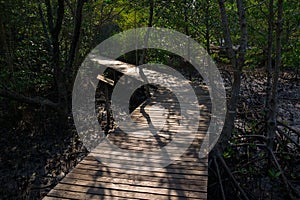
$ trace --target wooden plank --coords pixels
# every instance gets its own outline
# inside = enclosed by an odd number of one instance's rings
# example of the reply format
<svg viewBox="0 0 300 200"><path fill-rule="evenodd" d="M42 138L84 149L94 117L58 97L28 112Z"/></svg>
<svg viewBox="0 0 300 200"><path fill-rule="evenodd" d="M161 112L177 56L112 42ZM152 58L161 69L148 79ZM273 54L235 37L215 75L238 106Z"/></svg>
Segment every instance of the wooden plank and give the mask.
<svg viewBox="0 0 300 200"><path fill-rule="evenodd" d="M136 73L137 66L133 65L123 62L98 55L93 57L91 60L99 65L113 69L123 74L126 74L133 77Z"/></svg>
<svg viewBox="0 0 300 200"><path fill-rule="evenodd" d="M170 168L177 168L182 169L180 168L189 169L194 169L201 170L205 171L207 168L207 158L201 158L203 159L199 159L198 162L184 162L181 160L175 161L167 167ZM96 159L96 158L92 156L88 156L78 164L94 165L97 166L101 165L101 162Z"/></svg>
<svg viewBox="0 0 300 200"><path fill-rule="evenodd" d="M152 130L137 129L141 131L138 133L133 132L128 134L128 133L122 135L122 133L114 132L110 133L110 134L107 138L107 139L110 143L114 143L114 141L125 142L129 145L133 146L137 144L142 145L139 147L143 147L143 142L148 144L146 147L149 147L149 144L157 145L158 140L166 141L170 142L173 141L179 143L186 142L188 138L192 140L197 139L197 142L204 139L205 135L205 134L194 133L193 131L187 132L186 130L186 135L185 136L181 134L182 137L177 137L176 136L176 135L178 131L170 131L166 130L166 131L163 130L159 132L154 129ZM197 147L201 146L201 142L200 144L195 143L191 142L196 146L193 147ZM156 135L151 135L150 131L155 131ZM170 145L169 150L174 149ZM98 148L94 151L98 150L102 150ZM176 137L176 141L174 141L175 137ZM173 153L177 154L176 152ZM126 136L126 141L125 139Z"/></svg>
<svg viewBox="0 0 300 200"><path fill-rule="evenodd" d="M207 172L203 169L206 169L203 167L199 167L199 170L193 169L194 170L182 168L172 168L166 167L168 168L156 168L150 169L154 171L152 171L150 172L146 170L141 169L137 169L138 173L142 175L147 175L151 176L156 175L162 175L160 176L166 175L163 173L167 173L173 176L181 175L183 175L178 177L184 178L187 175L195 176L192 178L195 179L199 178L203 176L207 176ZM80 169L84 169L97 170L95 171L99 170L100 167L96 165L85 165L80 163L77 168ZM110 170L106 172L120 172L119 169L121 168L109 167ZM102 172L105 172L105 169L101 169Z"/></svg>
<svg viewBox="0 0 300 200"><path fill-rule="evenodd" d="M139 173L143 173L148 171L152 171L153 170L154 172L160 170L158 169L165 169L163 168L154 167L148 166L142 166L144 165L138 166L128 165L122 164L122 163L118 165L117 163L109 163L109 167L111 168L115 168L116 169L120 172L122 172L126 171L126 173L132 173L134 174ZM207 174L207 172L203 170L199 170L199 176L206 176ZM93 168L99 168L99 166L82 166L80 167L85 167L90 169ZM185 167L180 168L178 167L178 172L180 175L180 170L181 170L183 174ZM193 178L200 178L194 175L193 175L191 175L196 177ZM101 165L105 165L107 163L105 162ZM168 170L170 169L166 170L166 171L170 171ZM164 173L165 170L163 170ZM197 169L196 167L195 170ZM78 168L80 168L79 166ZM171 171L173 170L169 170ZM172 172L168 172L170 173Z"/></svg>
<svg viewBox="0 0 300 200"><path fill-rule="evenodd" d="M137 184L144 184L140 182L154 182L160 186L164 184L168 185L174 189L174 185L178 185L182 188L188 187L192 190L205 192L207 185L207 176L204 176L199 179L192 179L187 176L183 176L179 177L166 173L160 176L160 174L156 173L151 176L149 175L133 174L114 172L103 172L100 176L100 172L86 169L75 169L69 174L65 177L73 176L78 179L88 180L91 181L105 182L110 179L113 183L117 179L123 179L129 182L133 181Z"/></svg>
<svg viewBox="0 0 300 200"><path fill-rule="evenodd" d="M49 192L48 196L43 199L47 198L46 200L66 199L79 200L101 200L106 199L115 200L119 200L123 199L125 200L129 199L125 197L115 196L110 196L109 193L104 195L94 194L90 194L82 192L62 190L54 189ZM129 198L131 199L138 199L136 198Z"/></svg>
<svg viewBox="0 0 300 200"><path fill-rule="evenodd" d="M117 176L106 176L108 177L93 175L71 173L66 176L63 181L65 181L71 179L82 180L103 183L103 184L116 182L114 183L116 183L128 185L139 186L158 188L174 189L190 191L200 191L204 192L206 191L206 187L207 185L205 180L202 181L201 184L190 184L190 182L187 186L187 181L184 179L171 179L171 180L166 177L163 179L160 178L159 181L151 179L146 179L145 176L138 176L138 179L128 179L128 177L122 177L122 174L118 174ZM151 177L154 178L156 177Z"/></svg>
<svg viewBox="0 0 300 200"><path fill-rule="evenodd" d="M109 194L109 196L124 197L130 198L153 199L170 199L168 198L177 199L187 198L189 199L193 198L194 199L198 199L205 198L206 194L207 193L184 191L169 190L167 189L153 190L153 188L133 187L119 185L116 183L109 185L108 187L114 187L108 189L106 185L95 184L94 186L89 184L85 182L80 183L84 185L80 185L66 184L62 183L56 186L56 190L70 191L98 195L103 196Z"/></svg>
<svg viewBox="0 0 300 200"><path fill-rule="evenodd" d="M206 171L207 167L203 162L207 161L205 160L200 160L197 162L190 162L176 161L171 164L165 168L152 168L151 172L155 172L168 171L170 172L178 170L179 172L181 169L181 173L184 173L185 170L189 172L189 173L186 174L192 174L193 170L200 171L201 171L201 175ZM82 165L89 165L90 168L91 167L98 168L103 165L101 162L97 161L97 163L94 162L89 160L84 160L78 164L78 168L79 167ZM116 168L110 167L111 170L115 169ZM141 169L140 169L137 171L146 171ZM88 167L88 166L82 166L84 167ZM103 170L106 170L104 169L100 168Z"/></svg>
<svg viewBox="0 0 300 200"><path fill-rule="evenodd" d="M202 195L203 192L199 191L184 190L180 188L181 189L175 189L175 190L169 187L165 188L161 186L162 187L153 187L149 184L145 186L142 186L138 184L131 185L126 183L124 184L116 181L110 182L105 182L89 181L83 180L73 179L66 177L61 182L62 184L71 185L82 186L91 188L104 189L102 188L121 191L128 191L136 193L136 192L143 193L149 193L163 195L186 197L196 198ZM151 182L146 182L149 183Z"/></svg>
<svg viewBox="0 0 300 200"><path fill-rule="evenodd" d="M150 177L154 178L155 177L160 178L161 180L167 177L175 181L186 181L192 183L194 184L192 185L196 185L200 184L203 185L203 181L207 180L207 175L205 175L206 171L203 171L203 175L194 176L194 175L176 173L160 172L155 172L139 171L139 173L129 173L121 171L121 172L117 169L109 168L109 170L101 170L94 167L96 166L79 166L73 170L72 173L81 174L85 174L94 176L98 176L100 175L104 177L106 177L110 175L118 177L122 177L130 179L132 178L135 179ZM199 181L199 183L196 182Z"/></svg>
<svg viewBox="0 0 300 200"><path fill-rule="evenodd" d="M44 200L70 200L71 198L55 197L47 196L42 199Z"/></svg>
<svg viewBox="0 0 300 200"><path fill-rule="evenodd" d="M101 75L99 75L98 74L97 79L109 85L114 86L114 80L108 78Z"/></svg>
<svg viewBox="0 0 300 200"><path fill-rule="evenodd" d="M105 190L105 193L94 190L89 191L92 193L81 192L79 191L74 191L54 189L49 194L50 198L51 196L55 197L72 199L79 200L96 200L115 199L119 200L122 199L126 200L130 199L134 200L135 199L145 199L145 200L149 199L154 200L152 199L159 200L178 200L187 199L187 198L170 196L162 195L157 195L141 193L134 193L118 191ZM197 200L206 199L206 194L202 194L203 198L200 197L195 199L196 198L188 198L189 199L193 200L193 199Z"/></svg>
<svg viewBox="0 0 300 200"><path fill-rule="evenodd" d="M139 140L135 143L130 142L130 140L126 141L121 141L123 142L113 141L112 143L119 147L117 148L125 149L133 153L143 153L148 154L149 158L154 159L154 158L149 157L152 153L153 157L157 157L157 162L160 162L162 160L166 160L163 158L159 159L159 156L153 155L154 153L158 154L161 150L162 143L167 143L171 142L167 140L165 142L163 141L159 141L154 144L153 143L147 144L148 143L143 144L143 141ZM165 152L165 159L168 155L171 156L171 160L179 160L191 162L196 162L199 160L196 158L190 158L186 155L194 154L197 155L200 148L200 143L199 145L195 145L195 147L192 151L187 149L187 151L180 154L177 147L172 147L168 146L168 152ZM99 156L104 158L102 159L109 158L115 159L117 160L121 159L122 160L128 160L130 157L130 155L125 155L130 153L124 153L124 159L122 159L122 155L116 152L106 150L106 146L101 149L96 149L91 153L96 154L93 156ZM141 158L145 158L147 155L143 156L139 155L131 155L133 156L137 159ZM140 146L139 147L138 142L140 142ZM197 141L201 143L201 140ZM186 143L186 141L183 142ZM179 142L178 140L177 143ZM97 147L100 148L102 147Z"/></svg>
<svg viewBox="0 0 300 200"><path fill-rule="evenodd" d="M121 153L106 151L102 151L101 153L99 152L93 152L92 151L93 155L101 157L101 159L105 160L106 159L111 159L115 160L116 163L124 163L121 161L130 161L134 159L128 154L130 153ZM154 163L161 163L162 161L166 161L170 159L163 156L156 155L150 156L148 153L148 156L142 155L134 157L135 159L144 161L145 160L147 159L149 162ZM186 157L184 156L183 158L179 158L175 160L180 160L186 162L197 162L200 160L197 158ZM135 162L132 163L139 166L143 166L143 163L139 163L139 161L137 161ZM180 154L176 155L175 152L170 152L172 155L181 156Z"/></svg>

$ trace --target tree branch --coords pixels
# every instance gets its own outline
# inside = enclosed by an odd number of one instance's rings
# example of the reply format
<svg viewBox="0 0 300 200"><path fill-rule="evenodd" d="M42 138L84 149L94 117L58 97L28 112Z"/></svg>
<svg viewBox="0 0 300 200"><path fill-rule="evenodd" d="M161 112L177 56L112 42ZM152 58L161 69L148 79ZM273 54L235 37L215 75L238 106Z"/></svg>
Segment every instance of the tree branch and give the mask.
<svg viewBox="0 0 300 200"><path fill-rule="evenodd" d="M56 23L53 31L53 36L54 38L58 38L59 35L62 28L62 25L64 17L65 10L64 5L64 0L58 0L58 4L57 15Z"/></svg>
<svg viewBox="0 0 300 200"><path fill-rule="evenodd" d="M265 0L263 1L262 1L259 3L245 7L245 10L247 10L251 8L259 7L265 3L266 3L266 0Z"/></svg>
<svg viewBox="0 0 300 200"><path fill-rule="evenodd" d="M66 75L69 73L74 62L75 57L77 48L78 46L80 36L80 32L82 23L82 11L85 0L78 0L77 2L75 18L75 22L74 27L72 41L70 48L68 58L65 67L65 71Z"/></svg>
<svg viewBox="0 0 300 200"><path fill-rule="evenodd" d="M38 9L39 9L39 13L43 28L44 33L48 43L49 47L49 51L51 54L52 56L53 52L52 45L51 46L51 41L48 30L47 29L46 21L44 15L41 4L42 4L40 0L39 2Z"/></svg>
<svg viewBox="0 0 300 200"><path fill-rule="evenodd" d="M53 22L53 18L52 9L51 5L50 0L45 0L45 3L47 11L47 15L48 27L50 31L51 35L53 35L53 29L54 31L53 25L54 27Z"/></svg>
<svg viewBox="0 0 300 200"><path fill-rule="evenodd" d="M223 36L225 40L226 48L229 55L229 57L231 61L233 68L236 69L236 56L232 46L232 42L230 34L228 18L224 3L224 0L218 0L220 10L221 18L223 29Z"/></svg>

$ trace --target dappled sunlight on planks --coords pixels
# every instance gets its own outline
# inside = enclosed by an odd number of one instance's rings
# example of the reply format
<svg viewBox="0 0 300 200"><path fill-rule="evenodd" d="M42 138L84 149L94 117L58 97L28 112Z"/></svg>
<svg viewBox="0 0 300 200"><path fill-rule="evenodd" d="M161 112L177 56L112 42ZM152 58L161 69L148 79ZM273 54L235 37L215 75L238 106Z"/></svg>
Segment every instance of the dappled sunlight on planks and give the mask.
<svg viewBox="0 0 300 200"><path fill-rule="evenodd" d="M121 126L112 131L107 135L105 144L92 150L90 155L82 161L52 190L48 194L44 199L138 199L207 199L207 181L208 177L207 158L201 159L198 158L198 153L206 133L210 119L210 110L211 104L209 100L209 94L199 87L194 91L197 95L200 114L197 120L199 127L197 133L187 126L183 129L179 129L183 122L181 110L186 108L184 103L180 105L176 96L169 90L159 86L155 91L151 98L145 101L130 114L130 118L135 126L130 133L123 131ZM132 65L125 65L121 62L116 61L104 60L103 63L111 62L110 67L115 68L134 77L136 73ZM193 142L183 154L179 152L177 147L181 147L185 143L187 138ZM157 163L163 163L169 159L174 160L166 167L158 167ZM109 150L109 145L114 145L123 150L122 152ZM166 148L162 155L156 153L172 142L174 146ZM186 113L193 115L194 110L187 110ZM101 157L100 161L96 159L97 156ZM183 100L188 97L180 96ZM152 71L148 71L151 75Z"/></svg>

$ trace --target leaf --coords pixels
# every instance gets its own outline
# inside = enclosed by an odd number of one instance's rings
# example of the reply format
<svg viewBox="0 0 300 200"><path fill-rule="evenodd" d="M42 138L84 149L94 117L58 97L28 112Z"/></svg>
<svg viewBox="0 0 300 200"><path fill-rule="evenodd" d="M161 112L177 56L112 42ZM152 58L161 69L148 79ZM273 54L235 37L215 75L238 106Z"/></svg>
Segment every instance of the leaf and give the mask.
<svg viewBox="0 0 300 200"><path fill-rule="evenodd" d="M230 152L224 152L223 154L224 158L230 158L231 156Z"/></svg>
<svg viewBox="0 0 300 200"><path fill-rule="evenodd" d="M268 175L272 178L278 178L281 174L281 172L280 171L276 172L273 168L268 170Z"/></svg>

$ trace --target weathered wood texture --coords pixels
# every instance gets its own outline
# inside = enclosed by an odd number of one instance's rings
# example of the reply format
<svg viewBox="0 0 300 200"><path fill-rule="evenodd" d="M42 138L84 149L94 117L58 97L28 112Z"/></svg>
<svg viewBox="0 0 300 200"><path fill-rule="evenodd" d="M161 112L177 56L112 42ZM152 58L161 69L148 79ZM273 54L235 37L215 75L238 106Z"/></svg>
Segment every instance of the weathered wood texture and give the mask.
<svg viewBox="0 0 300 200"><path fill-rule="evenodd" d="M110 166L104 164L96 159L92 156L88 156L82 161L53 189L48 194L44 199L46 200L61 199L155 199L207 199L207 159L199 159L197 155L206 132L209 122L209 97L207 92L198 87L195 91L198 97L200 111L198 133L192 133L185 129L186 137L195 137L192 143L183 155L182 155L171 164L165 168L154 167L149 170L149 166L145 166L145 163L138 161L132 161L129 155L116 152L112 152L104 148L96 149L92 151L93 155L101 155L101 161L108 162L113 158L116 165ZM139 152L148 153L154 152L171 142L178 131L181 119L180 112L181 107L175 95L171 92L163 88L159 88L154 93L150 100L145 102L131 113L131 118L136 127L134 128L137 134L128 134L124 132L119 128L107 135L107 139L113 144L130 152ZM137 169L128 169L124 166L123 161L127 161L137 166ZM162 157L158 156L154 157L151 162L159 162ZM123 70L127 71L125 63L119 63ZM170 149L172 154L181 153L174 149ZM180 139L176 142L181 143Z"/></svg>

